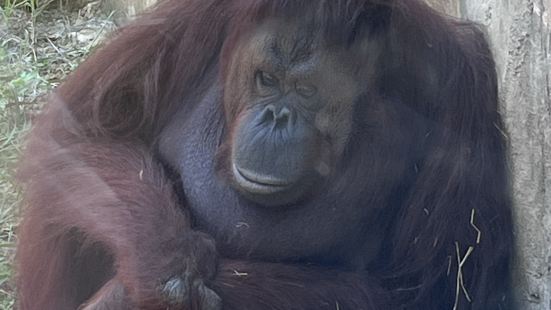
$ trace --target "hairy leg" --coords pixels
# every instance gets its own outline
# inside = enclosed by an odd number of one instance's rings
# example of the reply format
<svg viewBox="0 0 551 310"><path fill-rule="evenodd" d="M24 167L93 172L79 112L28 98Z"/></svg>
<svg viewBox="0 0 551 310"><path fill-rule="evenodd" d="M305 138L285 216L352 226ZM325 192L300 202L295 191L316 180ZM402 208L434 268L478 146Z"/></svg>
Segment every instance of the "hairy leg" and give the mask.
<svg viewBox="0 0 551 310"><path fill-rule="evenodd" d="M126 293L124 285L116 279L111 279L91 298L84 304L79 307L79 310L129 310L133 309L130 303L126 297Z"/></svg>
<svg viewBox="0 0 551 310"><path fill-rule="evenodd" d="M26 161L26 208L18 253L20 301L20 309L73 309L91 296L93 288L101 285L113 265L117 280L126 288L129 300L142 307L180 306L191 302L192 287L204 286L202 279L214 276L216 255L214 243L211 238L201 233L191 230L189 218L184 210L180 209L171 185L165 177L162 169L151 156L151 151L137 144L100 142L77 143L66 146L56 146L51 140L35 142L34 148L41 151L41 155L33 154ZM79 259L97 244L106 250L95 263L97 268L105 267L104 275L93 283L82 285L94 277L94 268L79 268ZM205 287L203 291L210 299L202 309L217 309L218 296ZM94 262L84 258L87 266L94 266ZM112 257L112 264L105 261Z"/></svg>
<svg viewBox="0 0 551 310"><path fill-rule="evenodd" d="M336 309L367 310L381 309L389 305L388 298L375 279L369 277L364 273L346 272L328 268L288 264L227 260L221 260L218 274L209 284L222 298L225 310L285 310L292 309L296 310L323 309L332 310ZM124 310L119 306L125 297L119 293L119 288L109 283L94 296L94 303L103 306L95 308L82 308L88 310ZM180 308L187 310L195 310L201 308L193 303L191 308Z"/></svg>

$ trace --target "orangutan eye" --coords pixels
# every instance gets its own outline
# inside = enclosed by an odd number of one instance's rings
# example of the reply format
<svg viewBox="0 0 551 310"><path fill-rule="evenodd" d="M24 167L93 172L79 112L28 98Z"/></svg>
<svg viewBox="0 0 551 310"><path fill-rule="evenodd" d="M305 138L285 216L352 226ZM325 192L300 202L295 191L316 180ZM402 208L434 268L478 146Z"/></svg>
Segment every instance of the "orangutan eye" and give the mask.
<svg viewBox="0 0 551 310"><path fill-rule="evenodd" d="M317 93L317 88L314 86L309 85L305 85L297 84L296 87L296 91L302 96L306 98L307 98L311 97Z"/></svg>
<svg viewBox="0 0 551 310"><path fill-rule="evenodd" d="M278 86L279 82L276 76L272 74L268 73L264 71L258 71L256 75L257 86L260 88L263 87L268 87L273 88Z"/></svg>

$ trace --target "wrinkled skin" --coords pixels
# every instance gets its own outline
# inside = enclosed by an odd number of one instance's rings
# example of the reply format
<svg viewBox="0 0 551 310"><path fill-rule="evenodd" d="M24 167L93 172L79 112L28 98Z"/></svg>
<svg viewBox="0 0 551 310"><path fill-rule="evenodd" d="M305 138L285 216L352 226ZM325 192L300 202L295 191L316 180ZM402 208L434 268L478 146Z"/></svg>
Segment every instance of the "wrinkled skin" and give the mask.
<svg viewBox="0 0 551 310"><path fill-rule="evenodd" d="M365 154L359 150L369 148L370 136L359 132L362 124L354 124L353 115L366 107L357 106L369 73L358 69L357 55L351 49L327 47L321 39L306 40L308 34L300 31L300 26L282 22L268 22L240 42L228 64L221 85L213 86L189 115L176 114L161 135L159 146L161 155L181 176L185 195L189 202L200 229L214 235L219 249L224 255L256 257L273 260L284 260L305 258L344 262L354 260L363 267L377 251L376 239L384 222L369 229L373 239L357 239L365 230L364 224L378 212L381 206L367 204L353 192L347 193L346 182L350 182L350 173L359 176L373 174L370 166L357 164ZM376 42L363 42L375 58L378 54ZM398 170L407 156L404 152L396 165ZM377 182L384 182L384 177L373 175ZM337 248L342 248L338 255L331 254ZM397 151L406 152L406 144ZM400 179L403 175L393 175L389 177ZM344 159L347 147L351 153ZM354 147L349 144L354 137Z"/></svg>

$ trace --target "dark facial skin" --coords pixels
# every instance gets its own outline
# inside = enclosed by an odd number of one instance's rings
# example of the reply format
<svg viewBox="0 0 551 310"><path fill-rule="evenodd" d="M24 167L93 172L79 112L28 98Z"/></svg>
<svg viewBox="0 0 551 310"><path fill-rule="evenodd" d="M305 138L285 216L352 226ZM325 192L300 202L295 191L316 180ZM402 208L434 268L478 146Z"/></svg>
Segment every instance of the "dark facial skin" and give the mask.
<svg viewBox="0 0 551 310"><path fill-rule="evenodd" d="M357 66L343 48L324 46L325 42L312 37L298 27L283 23L267 22L241 44L230 60L224 87L224 100L227 122L232 124L230 158L231 183L233 188L249 199L265 206L278 206L291 204L305 195L325 177L331 175L350 136L352 111L361 90Z"/></svg>
<svg viewBox="0 0 551 310"><path fill-rule="evenodd" d="M267 22L241 41L232 52L220 84L210 86L206 96L196 99L193 110L177 112L160 137L159 148L161 157L181 178L185 200L190 207L198 229L213 235L222 256L259 258L270 260L304 260L347 264L363 268L378 252L387 221L378 217L383 208L393 208L388 202L403 178L409 157L409 141L415 141L411 115L404 117L399 105L389 102L381 103L374 97L366 98L371 65L357 60L358 52L371 52L374 63L377 53L375 44L351 47L332 46L321 40L310 38L295 25L279 22ZM400 124L387 128L383 125L390 122Z"/></svg>

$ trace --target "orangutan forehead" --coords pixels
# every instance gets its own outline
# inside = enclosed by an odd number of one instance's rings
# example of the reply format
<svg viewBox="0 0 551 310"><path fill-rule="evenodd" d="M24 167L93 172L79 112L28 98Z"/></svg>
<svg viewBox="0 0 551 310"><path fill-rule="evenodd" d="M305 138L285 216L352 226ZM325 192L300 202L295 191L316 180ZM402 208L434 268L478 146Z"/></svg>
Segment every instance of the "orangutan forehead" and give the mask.
<svg viewBox="0 0 551 310"><path fill-rule="evenodd" d="M323 45L321 41L315 33L306 27L300 25L286 20L272 20L264 23L253 33L251 41L252 47L258 52L264 56L282 63L298 63L307 61L313 56L315 52L323 52Z"/></svg>

